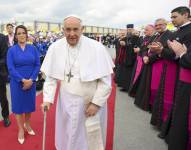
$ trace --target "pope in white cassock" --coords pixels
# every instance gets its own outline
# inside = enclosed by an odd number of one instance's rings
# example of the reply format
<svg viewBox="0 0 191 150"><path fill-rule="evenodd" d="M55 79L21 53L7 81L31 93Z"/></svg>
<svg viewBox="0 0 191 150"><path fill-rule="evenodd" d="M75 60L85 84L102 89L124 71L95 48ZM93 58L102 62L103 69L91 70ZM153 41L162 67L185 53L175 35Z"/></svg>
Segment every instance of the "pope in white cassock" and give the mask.
<svg viewBox="0 0 191 150"><path fill-rule="evenodd" d="M82 35L83 28L81 19L76 16L69 16L64 19L64 31L65 37L52 44L49 49L42 65L41 70L46 76L43 91L43 102L42 107L48 106L48 110L53 102L57 85L57 81L61 82L57 104L56 113L55 145L57 150L104 150L106 133L107 115L107 100L111 92L111 75L113 72L113 62L105 47L100 43L94 40L88 38Z"/></svg>

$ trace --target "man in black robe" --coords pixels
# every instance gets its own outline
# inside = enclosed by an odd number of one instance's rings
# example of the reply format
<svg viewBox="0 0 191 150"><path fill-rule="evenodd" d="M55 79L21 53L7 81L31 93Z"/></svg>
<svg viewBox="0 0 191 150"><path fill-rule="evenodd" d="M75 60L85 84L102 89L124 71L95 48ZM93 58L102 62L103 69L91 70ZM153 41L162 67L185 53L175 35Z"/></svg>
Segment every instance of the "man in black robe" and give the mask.
<svg viewBox="0 0 191 150"><path fill-rule="evenodd" d="M142 73L144 69L143 57L147 54L149 48L148 47L149 44L153 41L155 37L154 32L155 32L153 26L147 25L144 30L144 39L141 35L141 37L139 37L139 45L138 43L137 47L134 47L134 51L137 55L137 59L133 69L132 76L128 93L130 95L128 96L135 97L136 95L137 89L139 86L141 78Z"/></svg>
<svg viewBox="0 0 191 150"><path fill-rule="evenodd" d="M121 41L120 44L121 46L125 47L125 56L123 58L123 62L120 66L120 72L119 70L120 77L118 81L118 84L122 87L121 91L128 91L131 79L133 68L134 65L136 61L136 54L134 52L133 48L137 46L139 41L139 37L132 34L134 25L132 24L128 24L127 27L127 34L125 40L126 41Z"/></svg>
<svg viewBox="0 0 191 150"><path fill-rule="evenodd" d="M120 85L119 86L120 71L120 65L122 64L123 54L124 56L125 47L120 45L120 41L124 41L125 43L126 39L125 41L126 37L126 31L122 30L121 30L118 36L115 40L114 42L116 55L115 58L115 65L114 72L115 70L115 75L114 79L115 81L118 85L119 87Z"/></svg>
<svg viewBox="0 0 191 150"><path fill-rule="evenodd" d="M134 100L135 105L144 110L149 111L150 109L149 100L150 96L150 92L151 76L152 75L151 73L152 65L158 58L156 54L150 54L149 50L150 50L149 46L150 46L152 42L156 39L156 36L154 26L150 25L147 25L144 30L145 36L144 40L143 38L143 43L140 49L138 56L141 57L142 65L141 69L139 74L137 76L137 71L133 71L136 73L134 73L132 83L134 84L131 84L129 92L130 95L135 92L135 102ZM139 67L137 64L136 68ZM135 79L136 78L138 79Z"/></svg>
<svg viewBox="0 0 191 150"><path fill-rule="evenodd" d="M168 136L167 135L167 140L169 145L168 149L171 150L190 150L191 148L191 22L189 21L190 13L190 9L186 7L177 7L171 11L171 16L172 22L178 29L174 36L174 40L168 42L169 47L174 51L176 60L178 61L179 65L179 76L175 94L175 100L174 104L173 109L171 124ZM169 54L172 52L168 53Z"/></svg>
<svg viewBox="0 0 191 150"><path fill-rule="evenodd" d="M154 77L155 76L160 76L160 78L158 78L159 84L156 94L153 98L154 98L154 102L153 104L152 111L151 124L158 127L158 129L160 129L162 124L166 121L169 113L172 107L173 102L174 98L175 82L176 84L177 72L178 68L173 56L171 59L163 57L160 52L159 57L157 63L157 64L161 65L161 69L157 66L152 66L159 70L156 72L152 72ZM158 36L157 42L152 43L153 47L151 49L152 52L155 53L155 50L161 49L165 49L166 51L170 51L169 50L167 43L168 40L172 39L173 33L170 31L166 29L167 23L166 19L160 18L155 21L155 28L159 37ZM155 74L160 72L160 75ZM154 81L152 82L156 82L158 81Z"/></svg>

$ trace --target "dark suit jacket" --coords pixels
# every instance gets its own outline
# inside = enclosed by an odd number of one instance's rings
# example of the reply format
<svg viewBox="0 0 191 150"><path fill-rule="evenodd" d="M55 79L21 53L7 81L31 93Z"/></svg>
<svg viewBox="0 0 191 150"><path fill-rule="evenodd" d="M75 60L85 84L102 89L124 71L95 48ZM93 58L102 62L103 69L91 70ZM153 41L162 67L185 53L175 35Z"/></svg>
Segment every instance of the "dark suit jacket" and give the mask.
<svg viewBox="0 0 191 150"><path fill-rule="evenodd" d="M8 35L5 36L6 41L8 48L9 46L10 48L9 43ZM14 40L14 45L17 44L17 41L15 37L14 36L13 42Z"/></svg>
<svg viewBox="0 0 191 150"><path fill-rule="evenodd" d="M5 83L7 78L8 73L7 71L6 60L8 47L5 36L2 34L0 34L0 84Z"/></svg>

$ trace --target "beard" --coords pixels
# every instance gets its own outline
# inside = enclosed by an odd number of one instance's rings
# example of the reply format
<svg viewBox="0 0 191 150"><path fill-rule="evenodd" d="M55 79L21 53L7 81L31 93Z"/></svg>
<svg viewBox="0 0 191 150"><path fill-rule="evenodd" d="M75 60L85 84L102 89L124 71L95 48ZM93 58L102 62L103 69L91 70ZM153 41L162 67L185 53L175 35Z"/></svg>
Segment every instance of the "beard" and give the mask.
<svg viewBox="0 0 191 150"><path fill-rule="evenodd" d="M132 33L131 32L127 32L126 36L129 37L133 36L132 35Z"/></svg>

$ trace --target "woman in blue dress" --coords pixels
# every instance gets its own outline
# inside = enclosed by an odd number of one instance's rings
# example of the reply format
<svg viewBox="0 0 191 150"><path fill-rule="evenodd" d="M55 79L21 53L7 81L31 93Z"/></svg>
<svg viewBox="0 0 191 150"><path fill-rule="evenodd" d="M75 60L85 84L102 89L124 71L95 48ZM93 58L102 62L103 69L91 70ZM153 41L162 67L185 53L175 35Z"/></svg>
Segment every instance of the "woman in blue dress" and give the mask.
<svg viewBox="0 0 191 150"><path fill-rule="evenodd" d="M18 128L18 142L21 144L25 143L24 142L24 130L25 130L31 135L35 135L35 133L32 129L30 125L30 123L31 113L35 111L36 88L36 83L35 83L40 67L40 63L39 56L38 52L34 46L26 43L27 42L27 38L28 36L26 27L22 25L20 25L16 27L15 31L15 35L18 42L19 43L13 46L14 47L9 48L7 55L7 63L10 76L11 80L10 81L11 96L12 106L12 112L15 114L17 122Z"/></svg>

